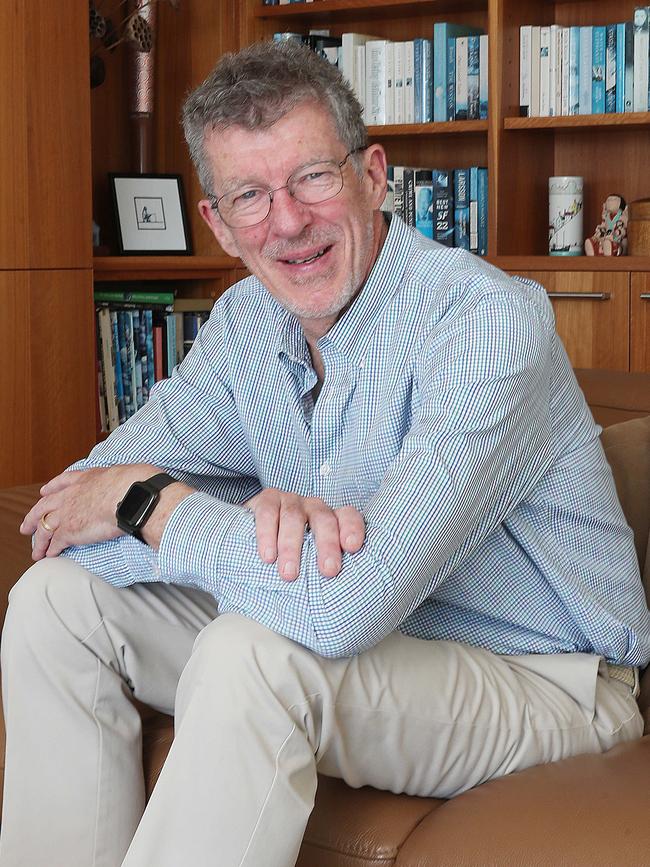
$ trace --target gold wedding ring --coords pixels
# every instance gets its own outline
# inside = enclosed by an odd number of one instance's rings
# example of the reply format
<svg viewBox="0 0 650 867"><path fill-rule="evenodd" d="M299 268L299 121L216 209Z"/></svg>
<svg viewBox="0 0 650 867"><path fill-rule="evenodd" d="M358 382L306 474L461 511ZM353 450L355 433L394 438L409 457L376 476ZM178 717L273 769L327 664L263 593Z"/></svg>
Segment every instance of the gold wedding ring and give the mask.
<svg viewBox="0 0 650 867"><path fill-rule="evenodd" d="M55 529L48 524L45 519L46 516L41 516L40 521L40 523L42 527L46 532L53 533Z"/></svg>

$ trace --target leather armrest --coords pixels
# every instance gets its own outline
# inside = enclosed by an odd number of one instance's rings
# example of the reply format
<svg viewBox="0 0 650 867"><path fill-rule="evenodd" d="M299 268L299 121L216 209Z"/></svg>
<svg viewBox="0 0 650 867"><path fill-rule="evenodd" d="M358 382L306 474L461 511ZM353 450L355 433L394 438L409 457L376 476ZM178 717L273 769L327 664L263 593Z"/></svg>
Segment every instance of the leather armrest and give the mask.
<svg viewBox="0 0 650 867"><path fill-rule="evenodd" d="M31 539L20 534L18 528L25 515L38 499L40 485L35 484L26 486L5 489L0 492L0 623L4 620L6 610L8 593L13 585L32 563L31 556Z"/></svg>

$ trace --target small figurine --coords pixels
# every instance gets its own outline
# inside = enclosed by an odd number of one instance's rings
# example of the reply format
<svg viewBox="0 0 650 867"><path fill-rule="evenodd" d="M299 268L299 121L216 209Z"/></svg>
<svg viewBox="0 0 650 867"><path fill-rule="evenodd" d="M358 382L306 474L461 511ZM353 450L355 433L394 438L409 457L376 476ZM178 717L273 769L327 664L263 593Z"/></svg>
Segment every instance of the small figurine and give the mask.
<svg viewBox="0 0 650 867"><path fill-rule="evenodd" d="M627 238L628 208L625 200L620 194L612 194L607 197L603 205L601 222L596 228L593 235L585 241L585 252L587 256L617 256L624 255L627 251Z"/></svg>

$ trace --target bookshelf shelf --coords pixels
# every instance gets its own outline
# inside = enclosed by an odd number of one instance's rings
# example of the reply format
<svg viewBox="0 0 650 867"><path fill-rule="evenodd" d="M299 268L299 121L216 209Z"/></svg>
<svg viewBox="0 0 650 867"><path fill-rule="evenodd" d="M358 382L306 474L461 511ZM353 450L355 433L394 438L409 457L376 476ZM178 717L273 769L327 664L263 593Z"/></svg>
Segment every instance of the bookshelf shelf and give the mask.
<svg viewBox="0 0 650 867"><path fill-rule="evenodd" d="M623 114L605 114L546 117L504 117L504 129L510 130L550 129L589 130L606 127L633 129L650 129L650 112L632 112Z"/></svg>
<svg viewBox="0 0 650 867"><path fill-rule="evenodd" d="M488 129L488 120L472 120L470 121L457 121L417 124L368 126L368 134L370 138L405 137L450 135L486 134Z"/></svg>
<svg viewBox="0 0 650 867"><path fill-rule="evenodd" d="M427 14L436 15L441 12L452 11L457 13L479 9L487 10L487 0L463 0L459 3L452 0L317 0L312 3L293 3L285 5L267 6L259 4L254 7L252 14L254 18L269 20L294 19L343 20L350 18L370 17L374 20L383 17L407 17Z"/></svg>
<svg viewBox="0 0 650 867"><path fill-rule="evenodd" d="M513 256L486 256L487 261L505 271L516 271L601 272L650 272L650 256L646 257L636 256L602 257L577 256L573 257L553 256Z"/></svg>
<svg viewBox="0 0 650 867"><path fill-rule="evenodd" d="M123 256L95 257L93 261L94 281L136 281L193 280L214 278L226 270L242 267L241 261L227 256Z"/></svg>

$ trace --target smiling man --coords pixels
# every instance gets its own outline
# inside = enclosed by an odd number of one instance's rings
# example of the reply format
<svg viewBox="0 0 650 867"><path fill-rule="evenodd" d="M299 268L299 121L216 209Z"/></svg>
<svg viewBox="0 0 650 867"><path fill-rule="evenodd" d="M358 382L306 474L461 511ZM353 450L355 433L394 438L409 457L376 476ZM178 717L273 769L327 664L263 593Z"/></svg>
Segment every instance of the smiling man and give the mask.
<svg viewBox="0 0 650 867"><path fill-rule="evenodd" d="M199 212L227 253L240 256L252 274L221 297L183 364L153 390L149 403L76 466L47 483L21 528L33 538L35 564L13 589L3 636L2 662L7 752L0 860L1 867L180 867L288 867L296 861L320 772L350 783L426 796L450 797L494 777L578 753L603 751L643 731L635 699L639 669L650 659L650 623L630 529L626 526L597 432L556 333L549 301L539 285L514 279L465 252L440 246L379 211L386 187L386 157L380 144L368 145L359 105L335 68L300 45L267 43L225 57L184 105L184 130L206 196ZM145 807L138 712L132 698L175 715L175 740L150 801Z"/></svg>

